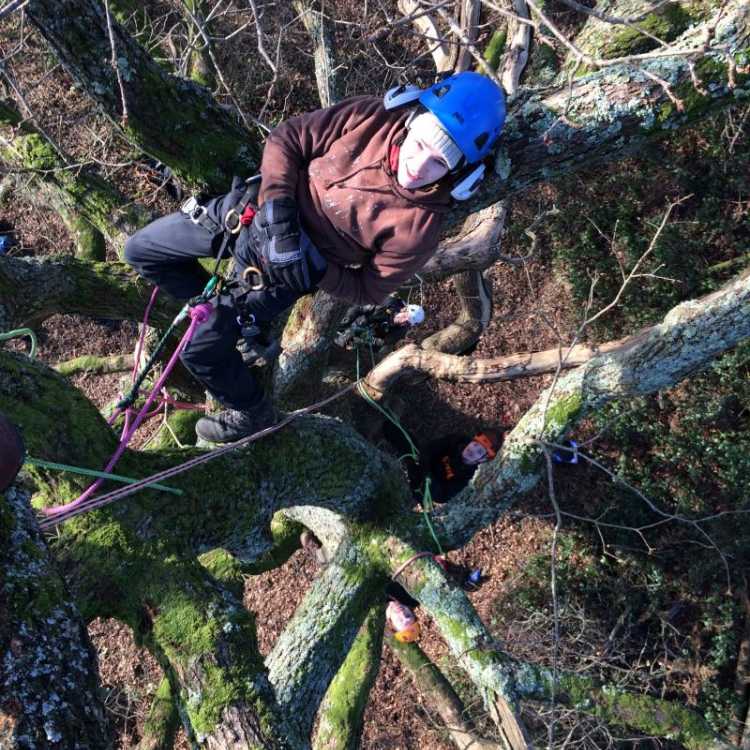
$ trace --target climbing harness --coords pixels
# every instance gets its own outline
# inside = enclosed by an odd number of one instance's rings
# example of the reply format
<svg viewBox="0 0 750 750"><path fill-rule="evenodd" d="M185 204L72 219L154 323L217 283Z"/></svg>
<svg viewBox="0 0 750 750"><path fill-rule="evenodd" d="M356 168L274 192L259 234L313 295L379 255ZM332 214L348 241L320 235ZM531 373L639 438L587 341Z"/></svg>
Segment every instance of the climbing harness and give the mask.
<svg viewBox="0 0 750 750"><path fill-rule="evenodd" d="M252 200L257 194L255 187L261 176L257 176L245 182L246 187L237 203L224 215L224 236L215 261L212 274L201 294L187 302L175 317L140 371L136 374L143 346L148 318L158 292L158 286L154 289L146 308L141 333L136 352L132 383L129 392L120 399L108 421L111 426L123 413L125 417L122 433L117 448L99 477L77 498L66 505L43 509L44 514L50 519L57 518L85 504L102 484L118 461L138 428L144 420L155 414L170 397L164 392L164 384L198 327L209 319L214 312L209 300L217 294L221 283L219 268L225 254L243 225L249 225L254 215ZM144 404L133 419L131 408L138 397L142 384L160 356L177 327L189 317L190 323ZM192 222L214 232L221 229L195 197L191 197L182 205L181 210ZM152 410L152 405L158 394L162 394L162 399L158 406ZM131 487L152 486L153 482L146 483L134 482Z"/></svg>

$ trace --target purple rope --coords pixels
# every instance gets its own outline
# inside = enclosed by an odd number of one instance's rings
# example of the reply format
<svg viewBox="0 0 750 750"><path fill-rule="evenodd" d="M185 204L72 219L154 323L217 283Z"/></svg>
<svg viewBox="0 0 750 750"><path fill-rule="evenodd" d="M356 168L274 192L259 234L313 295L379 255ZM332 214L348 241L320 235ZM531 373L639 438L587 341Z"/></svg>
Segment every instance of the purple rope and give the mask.
<svg viewBox="0 0 750 750"><path fill-rule="evenodd" d="M133 435L145 418L152 403L156 396L160 394L166 380L176 363L179 356L191 339L197 327L207 320L213 311L212 306L208 303L202 303L190 309L190 325L179 343L163 372L146 401L131 425L128 424L129 420L126 412L126 425L119 443L115 451L103 471L109 473L120 459ZM76 508L89 499L105 480L101 478L94 482L77 498L66 505L43 509L43 513L49 517L55 517Z"/></svg>

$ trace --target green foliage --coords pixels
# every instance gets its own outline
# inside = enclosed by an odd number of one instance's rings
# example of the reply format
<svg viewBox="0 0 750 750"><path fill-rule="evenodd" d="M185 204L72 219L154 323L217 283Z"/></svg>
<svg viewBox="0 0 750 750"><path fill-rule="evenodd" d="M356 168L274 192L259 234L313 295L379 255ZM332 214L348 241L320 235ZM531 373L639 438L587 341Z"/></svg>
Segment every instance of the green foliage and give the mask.
<svg viewBox="0 0 750 750"><path fill-rule="evenodd" d="M736 696L731 689L737 649L737 634L742 617L735 600L726 597L726 570L720 552L729 557L732 575L740 575L750 559L750 537L739 513L747 511L750 458L750 344L745 344L721 358L707 371L656 397L611 405L594 417L594 429L608 428L600 450L606 463L616 462L616 473L628 484L637 488L662 511L691 519L720 515L701 526L716 546L712 547L701 533L687 523L674 522L645 533L650 545L658 551L658 558L648 558L648 597L666 607L676 591L682 602L691 602L694 649L684 655L706 666L717 678L701 685L700 707L715 730L725 732ZM609 483L598 495L608 497L609 506L602 517L605 521L626 526L646 526L660 519L634 492L623 485ZM608 541L618 545L633 544L632 531L605 532Z"/></svg>
<svg viewBox="0 0 750 750"><path fill-rule="evenodd" d="M610 405L594 418L596 427L608 427L606 442L618 452L617 471L627 482L637 487L662 508L682 514L708 514L712 512L737 511L744 507L748 498L747 487L750 482L750 439L748 411L750 407L750 344L744 344L720 359L707 371L658 396ZM627 505L632 505L632 493L623 487L613 491L623 498L630 497ZM730 535L736 544L740 538L733 530ZM628 512L628 520L637 521L639 513L632 516Z"/></svg>
<svg viewBox="0 0 750 750"><path fill-rule="evenodd" d="M622 335L656 320L679 301L699 296L717 288L741 268L750 237L747 197L750 192L750 150L745 139L737 138L730 149L732 133L725 114L709 120L680 138L651 145L635 160L628 160L604 170L597 168L584 175L564 179L558 183L562 211L547 225L551 250L558 274L569 282L576 303L582 310L594 278L596 282L594 293L594 312L613 300L622 282L622 271L629 272L650 244L670 202L686 198L672 213L669 223L659 237L641 270L663 278L637 278L625 293L618 308L596 324L595 333L603 338Z"/></svg>
<svg viewBox="0 0 750 750"><path fill-rule="evenodd" d="M505 51L507 40L507 29L504 27L495 31L490 39L484 52L484 58L493 70L497 69L502 55Z"/></svg>

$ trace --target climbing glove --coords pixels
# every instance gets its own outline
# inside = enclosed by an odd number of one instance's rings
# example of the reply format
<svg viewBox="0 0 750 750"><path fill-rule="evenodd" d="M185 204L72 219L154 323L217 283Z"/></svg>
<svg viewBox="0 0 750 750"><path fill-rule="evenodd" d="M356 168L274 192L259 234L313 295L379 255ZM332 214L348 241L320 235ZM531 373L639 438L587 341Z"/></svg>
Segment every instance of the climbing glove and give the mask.
<svg viewBox="0 0 750 750"><path fill-rule="evenodd" d="M281 285L301 294L310 292L314 287L317 279L313 280L309 254L305 250L300 231L297 206L294 199L283 197L266 201L259 209L253 220L252 231L257 253L260 259L264 275L270 286Z"/></svg>

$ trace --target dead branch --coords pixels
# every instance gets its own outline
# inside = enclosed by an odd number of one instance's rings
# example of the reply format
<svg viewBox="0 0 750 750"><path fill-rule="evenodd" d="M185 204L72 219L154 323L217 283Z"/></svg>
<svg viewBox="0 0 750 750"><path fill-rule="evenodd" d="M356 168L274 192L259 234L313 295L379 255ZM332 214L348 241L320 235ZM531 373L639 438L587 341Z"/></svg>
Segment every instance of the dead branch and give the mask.
<svg viewBox="0 0 750 750"><path fill-rule="evenodd" d="M451 70L451 51L449 47L441 37L436 24L430 12L418 13L420 6L418 0L399 0L398 5L399 9L405 17L411 20L416 30L423 36L430 46L430 51L438 73Z"/></svg>
<svg viewBox="0 0 750 750"><path fill-rule="evenodd" d="M311 0L294 0L293 7L300 17L313 42L314 52L314 63L317 86L321 107L326 108L341 100L342 91L334 47L333 35L327 18L324 13L315 6Z"/></svg>
<svg viewBox="0 0 750 750"><path fill-rule="evenodd" d="M445 676L416 643L401 643L389 634L384 640L402 665L411 675L418 690L424 697L427 706L434 707L454 743L459 750L502 750L502 746L497 743L478 738L475 729L467 718L464 705Z"/></svg>
<svg viewBox="0 0 750 750"><path fill-rule="evenodd" d="M366 377L366 385L376 393L384 393L408 373L422 373L434 378L454 382L489 383L516 379L555 372L560 363L560 349L556 348L540 352L532 352L489 359L475 359L425 350L414 344L407 344L379 363ZM602 354L626 349L640 342L652 329L645 329L637 334L623 339L592 346L581 344L572 347L562 366L565 370L577 367Z"/></svg>
<svg viewBox="0 0 750 750"><path fill-rule="evenodd" d="M529 12L525 0L513 0L513 8L517 17L509 19L507 36L510 41L500 67L500 79L510 101L517 95L520 77L527 63L531 38L531 27L519 19L529 19Z"/></svg>
<svg viewBox="0 0 750 750"><path fill-rule="evenodd" d="M489 324L492 316L492 300L491 285L482 272L477 270L458 274L453 277L454 288L459 298L460 310L459 314L453 323L422 341L422 348L452 354L460 354L475 344Z"/></svg>

